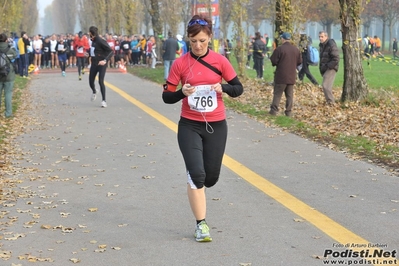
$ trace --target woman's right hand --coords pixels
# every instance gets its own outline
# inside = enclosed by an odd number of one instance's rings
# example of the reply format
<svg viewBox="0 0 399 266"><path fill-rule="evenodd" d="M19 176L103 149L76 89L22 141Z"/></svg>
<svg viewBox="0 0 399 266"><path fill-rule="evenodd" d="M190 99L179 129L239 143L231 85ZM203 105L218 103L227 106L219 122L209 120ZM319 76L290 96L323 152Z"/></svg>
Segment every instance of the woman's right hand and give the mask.
<svg viewBox="0 0 399 266"><path fill-rule="evenodd" d="M189 96L195 92L196 90L197 89L193 86L189 84L184 84L182 88L182 91L185 96Z"/></svg>

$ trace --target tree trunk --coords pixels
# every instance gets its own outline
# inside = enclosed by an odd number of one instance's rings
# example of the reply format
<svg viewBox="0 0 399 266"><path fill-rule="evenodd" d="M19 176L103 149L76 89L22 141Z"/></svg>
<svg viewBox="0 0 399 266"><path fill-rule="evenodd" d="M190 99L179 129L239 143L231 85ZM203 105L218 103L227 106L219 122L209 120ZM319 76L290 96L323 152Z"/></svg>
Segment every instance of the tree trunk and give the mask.
<svg viewBox="0 0 399 266"><path fill-rule="evenodd" d="M161 53L162 43L159 37L162 33L162 24L160 20L160 16L159 5L158 0L151 0L151 16L154 34L155 40L156 40L156 44L158 59L159 61L161 58Z"/></svg>
<svg viewBox="0 0 399 266"><path fill-rule="evenodd" d="M361 43L358 39L361 7L361 0L339 0L340 6L340 13L342 37L342 45L344 60L344 80L343 89L341 97L341 101L357 101L362 99L368 94L368 86L364 76L361 53Z"/></svg>
<svg viewBox="0 0 399 266"><path fill-rule="evenodd" d="M279 43L279 36L284 32L289 32L293 33L293 28L291 16L292 14L291 0L276 0L276 4L275 6L276 10L275 29L275 34L274 34L276 46L277 47Z"/></svg>

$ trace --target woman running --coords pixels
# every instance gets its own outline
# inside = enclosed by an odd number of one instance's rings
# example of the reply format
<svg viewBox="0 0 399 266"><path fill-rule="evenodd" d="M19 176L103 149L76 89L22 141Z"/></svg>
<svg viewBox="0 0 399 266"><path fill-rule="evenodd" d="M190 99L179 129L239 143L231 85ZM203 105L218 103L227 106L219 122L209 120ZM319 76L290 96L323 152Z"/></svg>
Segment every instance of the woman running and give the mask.
<svg viewBox="0 0 399 266"><path fill-rule="evenodd" d="M227 127L225 109L222 96L223 91L232 97L239 97L243 92L243 87L233 67L225 57L209 49L208 45L212 37L212 21L204 16L196 15L188 22L187 33L192 51L175 60L173 64L165 85L162 97L165 103L172 104L182 100L181 116L178 127L178 143L185 162L187 177L187 190L189 202L196 221L195 238L197 242L207 242L212 241L206 219L206 204L205 187L213 187L218 182L227 136ZM182 89L177 89L178 83L182 83ZM222 80L226 80L228 84L222 84Z"/></svg>

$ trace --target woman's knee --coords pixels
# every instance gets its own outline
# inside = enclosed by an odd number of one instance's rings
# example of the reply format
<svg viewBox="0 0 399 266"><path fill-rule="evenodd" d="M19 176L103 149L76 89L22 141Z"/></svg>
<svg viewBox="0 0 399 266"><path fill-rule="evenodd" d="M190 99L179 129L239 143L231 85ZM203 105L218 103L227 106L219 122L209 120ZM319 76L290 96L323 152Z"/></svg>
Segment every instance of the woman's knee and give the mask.
<svg viewBox="0 0 399 266"><path fill-rule="evenodd" d="M208 188L212 187L213 186L217 183L219 179L219 175L211 177L207 177L204 183L204 186Z"/></svg>

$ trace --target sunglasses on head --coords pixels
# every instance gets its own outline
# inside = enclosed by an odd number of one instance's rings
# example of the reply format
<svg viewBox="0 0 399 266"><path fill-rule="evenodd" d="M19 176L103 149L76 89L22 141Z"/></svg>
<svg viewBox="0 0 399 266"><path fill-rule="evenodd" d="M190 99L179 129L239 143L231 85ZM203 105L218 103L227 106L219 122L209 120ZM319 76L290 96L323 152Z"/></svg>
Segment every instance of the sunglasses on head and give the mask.
<svg viewBox="0 0 399 266"><path fill-rule="evenodd" d="M188 27L190 27L196 24L198 24L202 26L205 26L209 24L204 20L200 19L195 19L197 20L193 20L188 23Z"/></svg>

